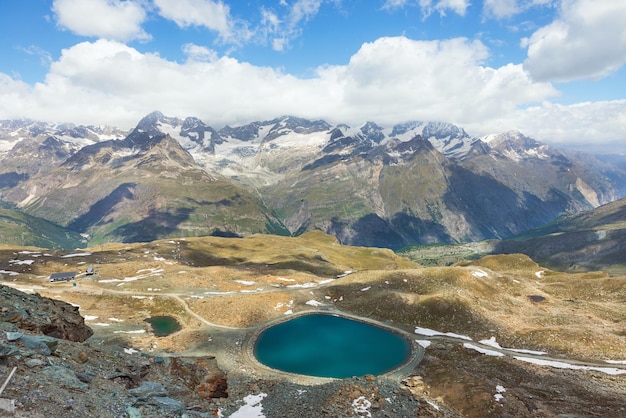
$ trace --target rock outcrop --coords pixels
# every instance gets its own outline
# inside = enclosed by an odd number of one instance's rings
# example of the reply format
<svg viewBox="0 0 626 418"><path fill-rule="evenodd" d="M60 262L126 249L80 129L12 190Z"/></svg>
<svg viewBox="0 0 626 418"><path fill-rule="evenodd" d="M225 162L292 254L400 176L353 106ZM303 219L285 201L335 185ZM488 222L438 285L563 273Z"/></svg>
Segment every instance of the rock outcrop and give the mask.
<svg viewBox="0 0 626 418"><path fill-rule="evenodd" d="M35 295L27 294L5 286L0 286L0 312L2 321L13 323L20 329L43 334L47 336L77 342L83 342L93 335L93 330L84 324L84 319L79 313L78 307L73 306L65 302Z"/></svg>

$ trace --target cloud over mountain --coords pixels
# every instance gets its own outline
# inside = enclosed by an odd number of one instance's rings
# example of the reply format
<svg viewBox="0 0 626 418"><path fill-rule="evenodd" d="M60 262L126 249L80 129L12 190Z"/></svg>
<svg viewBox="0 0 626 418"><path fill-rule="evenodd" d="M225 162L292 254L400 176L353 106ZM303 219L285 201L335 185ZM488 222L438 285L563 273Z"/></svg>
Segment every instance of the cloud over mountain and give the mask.
<svg viewBox="0 0 626 418"><path fill-rule="evenodd" d="M367 23L354 26L349 16L369 11L340 0L309 0L262 2L252 11L234 2L206 0L156 0L152 2L129 0L55 0L52 4L53 24L79 38L52 53L37 45L18 47L22 54L38 53L46 75L34 82L24 82L19 72L0 71L0 113L6 118L27 117L40 120L129 126L156 107L173 116L196 115L216 126L240 124L284 114L359 124L371 119L387 124L414 119L440 120L460 124L475 136L517 128L548 143L558 144L599 144L615 150L626 136L626 101L612 89L604 89L612 99L575 100L562 81L602 78L620 71L626 61L626 44L622 22L626 19L626 6L619 2L593 2L589 0L489 0L477 5L464 0L376 1L376 24L415 11L420 27L439 22L441 33L408 36L404 34L365 36ZM315 50L322 58L299 72L272 61L309 46L314 39L306 32L313 26L320 31L320 22L338 16L330 36L327 26L320 33L328 43ZM485 22L500 24L513 20L509 33L521 32L515 38L516 59L504 59L499 45L507 43L467 21L477 14ZM165 49L160 49L164 37L154 29L156 19L178 32ZM335 44L354 36L359 41L343 47L341 58L327 59L325 55L335 53ZM474 32L462 32L448 23L468 25ZM300 61L307 56L301 52L289 59ZM523 20L535 12L537 21Z"/></svg>

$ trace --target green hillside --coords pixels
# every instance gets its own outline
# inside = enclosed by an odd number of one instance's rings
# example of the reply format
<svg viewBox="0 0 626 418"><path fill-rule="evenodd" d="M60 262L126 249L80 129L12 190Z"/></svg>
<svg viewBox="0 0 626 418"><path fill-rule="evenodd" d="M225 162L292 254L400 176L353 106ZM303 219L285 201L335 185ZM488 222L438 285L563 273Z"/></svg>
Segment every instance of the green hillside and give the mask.
<svg viewBox="0 0 626 418"><path fill-rule="evenodd" d="M44 248L73 249L82 245L81 236L77 233L61 227L43 219L36 217L10 209L0 208L0 243L5 245L18 246L34 246Z"/></svg>

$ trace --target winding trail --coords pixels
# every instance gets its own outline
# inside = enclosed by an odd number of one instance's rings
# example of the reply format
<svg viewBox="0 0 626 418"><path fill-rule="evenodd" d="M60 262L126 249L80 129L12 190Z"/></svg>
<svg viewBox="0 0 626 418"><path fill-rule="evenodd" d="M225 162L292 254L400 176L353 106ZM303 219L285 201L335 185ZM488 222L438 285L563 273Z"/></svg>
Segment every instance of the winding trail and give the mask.
<svg viewBox="0 0 626 418"><path fill-rule="evenodd" d="M626 364L619 362L612 363L599 360L577 360L555 357L528 350L501 347L474 340L468 337L451 333L442 333L431 330L434 334L428 333L421 333L416 330L414 334L416 340L437 341L445 341L460 344L469 349L488 355L500 357L507 357L544 367L551 367L564 369L597 371L613 375L626 375ZM191 295L186 292L148 292L108 289L97 286L85 286L84 281L82 287L71 289L75 291L96 294L109 293L130 296L161 297L169 297L177 301L189 315L208 327L220 329L240 331L245 333L251 330L262 328L262 324L249 327L238 327L214 323L209 321L194 311L183 298ZM334 313L359 320L365 320L369 322L379 322L338 310L333 305L327 305L321 309L311 311L322 311L328 313ZM254 294L290 291L297 292L305 289L281 287L255 291ZM224 295L240 294L240 292L229 292L222 294L217 293L211 294L203 294L203 297L218 298ZM41 286L36 289L45 289L52 293L58 293L66 291L67 289L56 291L49 287ZM267 326L274 322L279 322L286 319L277 318L264 325ZM317 289L325 287L326 283L318 283ZM390 328L389 324L380 323L385 327ZM34 288L33 284L25 287ZM12 283L13 287L20 288Z"/></svg>

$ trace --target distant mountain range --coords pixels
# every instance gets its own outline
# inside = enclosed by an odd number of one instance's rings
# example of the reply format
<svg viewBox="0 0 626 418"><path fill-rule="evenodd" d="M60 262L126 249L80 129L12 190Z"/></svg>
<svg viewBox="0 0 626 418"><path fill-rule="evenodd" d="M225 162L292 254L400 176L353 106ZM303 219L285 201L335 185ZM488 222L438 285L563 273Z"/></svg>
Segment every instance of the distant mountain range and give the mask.
<svg viewBox="0 0 626 418"><path fill-rule="evenodd" d="M481 138L470 137L463 129L443 122L408 122L384 129L371 121L357 128L289 116L216 130L197 118L178 119L155 112L145 117L129 132L109 127L58 125L22 120L0 121L0 201L7 210L38 218L58 226L66 237L83 237L75 245L93 245L108 241L147 241L160 238L208 235L241 236L257 233L297 235L312 229L334 234L342 243L398 249L408 245L463 242L513 237L554 220L560 216L587 210L626 196L626 169L617 156L613 159L556 149L513 131ZM0 219L0 235L6 242L21 243L14 223L10 232ZM70 246L66 240L58 246Z"/></svg>

